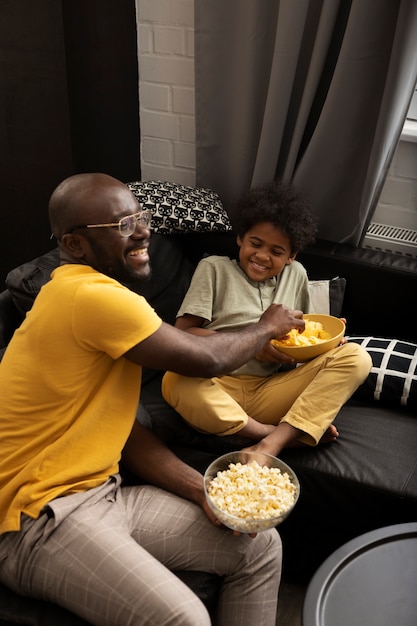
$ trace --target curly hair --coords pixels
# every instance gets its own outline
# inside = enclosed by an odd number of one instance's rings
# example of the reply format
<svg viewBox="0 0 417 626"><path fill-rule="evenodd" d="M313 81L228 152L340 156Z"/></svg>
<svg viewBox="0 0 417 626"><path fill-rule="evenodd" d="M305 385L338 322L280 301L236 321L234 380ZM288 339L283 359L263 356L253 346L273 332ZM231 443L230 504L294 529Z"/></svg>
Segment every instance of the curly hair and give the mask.
<svg viewBox="0 0 417 626"><path fill-rule="evenodd" d="M292 252L297 253L309 244L313 242L317 231L317 217L307 200L291 186L279 181L253 188L239 199L235 204L233 212L234 217L233 224L235 233L242 237L255 225L262 222L268 222L280 230L288 237Z"/></svg>

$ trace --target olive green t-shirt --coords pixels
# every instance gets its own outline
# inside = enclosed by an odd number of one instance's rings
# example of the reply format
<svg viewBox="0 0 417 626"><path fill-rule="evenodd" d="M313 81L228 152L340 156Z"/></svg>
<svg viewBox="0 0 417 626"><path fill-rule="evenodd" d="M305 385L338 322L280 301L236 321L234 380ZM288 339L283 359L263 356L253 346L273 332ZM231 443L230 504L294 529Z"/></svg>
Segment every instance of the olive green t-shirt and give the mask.
<svg viewBox="0 0 417 626"><path fill-rule="evenodd" d="M196 269L188 291L177 314L177 318L187 314L204 318L206 322L202 327L221 332L225 331L238 330L258 321L263 312L273 303L282 304L294 309L299 309L306 313L310 312L310 299L307 272L297 260L285 267L279 276L259 282L251 280L243 271L236 261L224 256L210 256L201 260ZM255 375L264 376L271 375L277 371L276 364L261 362L253 359L232 373L236 375Z"/></svg>

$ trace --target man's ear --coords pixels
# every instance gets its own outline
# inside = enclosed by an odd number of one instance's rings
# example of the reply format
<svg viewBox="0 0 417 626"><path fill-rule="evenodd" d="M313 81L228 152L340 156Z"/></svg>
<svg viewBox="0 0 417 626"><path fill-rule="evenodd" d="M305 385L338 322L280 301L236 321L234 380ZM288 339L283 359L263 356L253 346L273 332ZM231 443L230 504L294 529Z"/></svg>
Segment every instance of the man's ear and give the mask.
<svg viewBox="0 0 417 626"><path fill-rule="evenodd" d="M61 239L61 245L66 252L72 257L77 259L81 259L85 257L85 239L81 236L72 233L63 235Z"/></svg>

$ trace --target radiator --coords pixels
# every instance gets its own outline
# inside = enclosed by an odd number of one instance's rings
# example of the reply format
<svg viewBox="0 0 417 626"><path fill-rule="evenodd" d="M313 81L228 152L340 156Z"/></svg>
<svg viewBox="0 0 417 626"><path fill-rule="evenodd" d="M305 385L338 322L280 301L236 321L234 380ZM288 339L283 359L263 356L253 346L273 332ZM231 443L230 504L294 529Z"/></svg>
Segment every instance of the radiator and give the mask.
<svg viewBox="0 0 417 626"><path fill-rule="evenodd" d="M417 230L408 229L404 228L371 222L369 226L363 242L363 247L400 254L417 258Z"/></svg>

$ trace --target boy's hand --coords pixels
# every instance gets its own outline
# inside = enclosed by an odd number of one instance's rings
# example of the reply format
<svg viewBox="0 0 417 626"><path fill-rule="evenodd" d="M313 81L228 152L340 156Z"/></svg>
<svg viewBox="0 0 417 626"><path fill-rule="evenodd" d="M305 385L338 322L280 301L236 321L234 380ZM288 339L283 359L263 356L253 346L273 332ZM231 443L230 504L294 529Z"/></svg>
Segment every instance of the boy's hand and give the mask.
<svg viewBox="0 0 417 626"><path fill-rule="evenodd" d="M340 342L340 345L346 344L348 340L347 339L345 336L343 336ZM346 318L342 318L341 316L340 320L344 322L345 326L347 325L347 321Z"/></svg>
<svg viewBox="0 0 417 626"><path fill-rule="evenodd" d="M269 340L258 353L255 358L260 361L279 364L283 363L288 364L294 364L295 360L291 357L279 351Z"/></svg>

